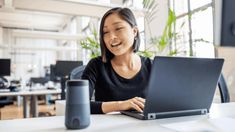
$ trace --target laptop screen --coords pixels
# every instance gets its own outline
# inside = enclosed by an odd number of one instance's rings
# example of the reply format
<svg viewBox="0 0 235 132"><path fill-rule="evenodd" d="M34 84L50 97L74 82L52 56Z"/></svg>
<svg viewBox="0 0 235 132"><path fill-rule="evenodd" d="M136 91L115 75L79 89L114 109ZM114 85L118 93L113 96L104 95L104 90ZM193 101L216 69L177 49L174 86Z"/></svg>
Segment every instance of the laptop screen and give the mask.
<svg viewBox="0 0 235 132"><path fill-rule="evenodd" d="M148 92L145 105L144 114L150 113L165 112L180 111L200 109L205 109L209 110L212 102L215 91L216 86L219 78L224 60L222 59L197 58L170 57L155 57L153 64L148 87Z"/></svg>

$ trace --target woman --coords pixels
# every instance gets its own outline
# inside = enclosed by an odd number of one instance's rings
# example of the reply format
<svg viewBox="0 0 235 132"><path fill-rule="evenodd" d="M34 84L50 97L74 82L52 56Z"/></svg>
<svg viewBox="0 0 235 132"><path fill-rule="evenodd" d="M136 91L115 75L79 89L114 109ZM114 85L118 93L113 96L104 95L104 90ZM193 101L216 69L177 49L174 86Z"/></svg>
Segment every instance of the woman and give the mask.
<svg viewBox="0 0 235 132"><path fill-rule="evenodd" d="M95 90L95 101L91 101L91 113L95 114L108 113L108 112L125 110L134 109L140 112L144 109L145 97L146 88L151 68L151 60L147 58L141 57L136 54L138 50L140 43L140 38L138 29L136 21L134 16L130 9L126 8L122 8L118 8L114 8L105 13L101 21L100 28L101 57L96 58L91 60L88 64L81 78L89 80L90 94L90 98Z"/></svg>

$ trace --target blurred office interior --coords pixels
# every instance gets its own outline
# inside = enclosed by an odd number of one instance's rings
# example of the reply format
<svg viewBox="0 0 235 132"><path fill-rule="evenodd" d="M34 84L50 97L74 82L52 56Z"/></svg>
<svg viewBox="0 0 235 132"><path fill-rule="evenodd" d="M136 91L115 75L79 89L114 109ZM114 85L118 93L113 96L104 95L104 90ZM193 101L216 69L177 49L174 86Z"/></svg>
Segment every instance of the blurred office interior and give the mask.
<svg viewBox="0 0 235 132"><path fill-rule="evenodd" d="M72 70L79 66L86 65L91 58L99 54L99 48L94 47L88 48L83 44L90 43L87 38L90 38L99 44L98 35L100 20L103 14L108 10L114 7L128 7L133 11L136 17L141 37L140 51L154 52L151 57L157 55L170 56L204 57L206 58L225 57L228 61L225 65L223 71L229 89L231 101L235 101L235 79L234 81L235 71L234 56L234 48L230 45L223 47L220 40L218 40L221 36L220 32L222 27L220 24L221 20L218 16L221 11L220 7L222 2L218 0L120 0L0 0L0 70L1 77L0 92L18 92L24 90L30 90L32 91L48 89L57 90L63 87L62 79L68 79ZM63 90L58 93L54 94L49 93L44 95L37 96L39 107L38 116L51 116L55 115L55 100L60 99L64 99ZM22 109L23 96L9 96L5 97L1 96L0 99L10 98L13 102L1 108L1 119L8 119L23 118ZM174 20L171 27L173 37L169 38L166 45L162 51L155 47L160 41L152 42L153 38L162 38L164 30L167 26L168 19L172 12ZM215 102L220 102L219 95L215 97ZM32 113L28 116L33 117Z"/></svg>

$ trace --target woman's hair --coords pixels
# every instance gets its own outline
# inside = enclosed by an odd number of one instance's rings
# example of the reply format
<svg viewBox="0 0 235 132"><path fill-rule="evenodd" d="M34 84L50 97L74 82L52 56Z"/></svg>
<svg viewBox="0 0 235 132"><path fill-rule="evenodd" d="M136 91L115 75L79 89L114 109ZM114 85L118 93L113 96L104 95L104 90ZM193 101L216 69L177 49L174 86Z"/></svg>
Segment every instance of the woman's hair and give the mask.
<svg viewBox="0 0 235 132"><path fill-rule="evenodd" d="M113 55L107 48L105 44L104 39L103 40L104 35L103 31L104 23L107 17L112 14L117 13L120 17L120 18L124 20L128 23L129 23L132 28L137 26L137 23L135 18L134 15L130 9L126 8L116 7L111 9L105 13L101 20L100 29L100 39L101 51L102 61L105 62L109 61L110 60L114 57L114 53ZM133 51L136 52L138 51L140 43L140 38L139 31L137 31L137 34L134 40L133 47Z"/></svg>

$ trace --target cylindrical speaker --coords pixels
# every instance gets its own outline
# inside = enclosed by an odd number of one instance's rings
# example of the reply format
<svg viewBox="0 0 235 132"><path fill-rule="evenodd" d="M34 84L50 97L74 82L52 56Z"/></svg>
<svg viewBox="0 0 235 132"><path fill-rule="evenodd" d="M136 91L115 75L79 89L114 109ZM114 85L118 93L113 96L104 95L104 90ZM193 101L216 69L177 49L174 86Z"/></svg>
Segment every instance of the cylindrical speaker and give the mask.
<svg viewBox="0 0 235 132"><path fill-rule="evenodd" d="M89 84L87 80L68 80L66 83L66 100L65 119L65 125L67 128L68 129L80 129L88 127L90 123L90 109L89 90Z"/></svg>

